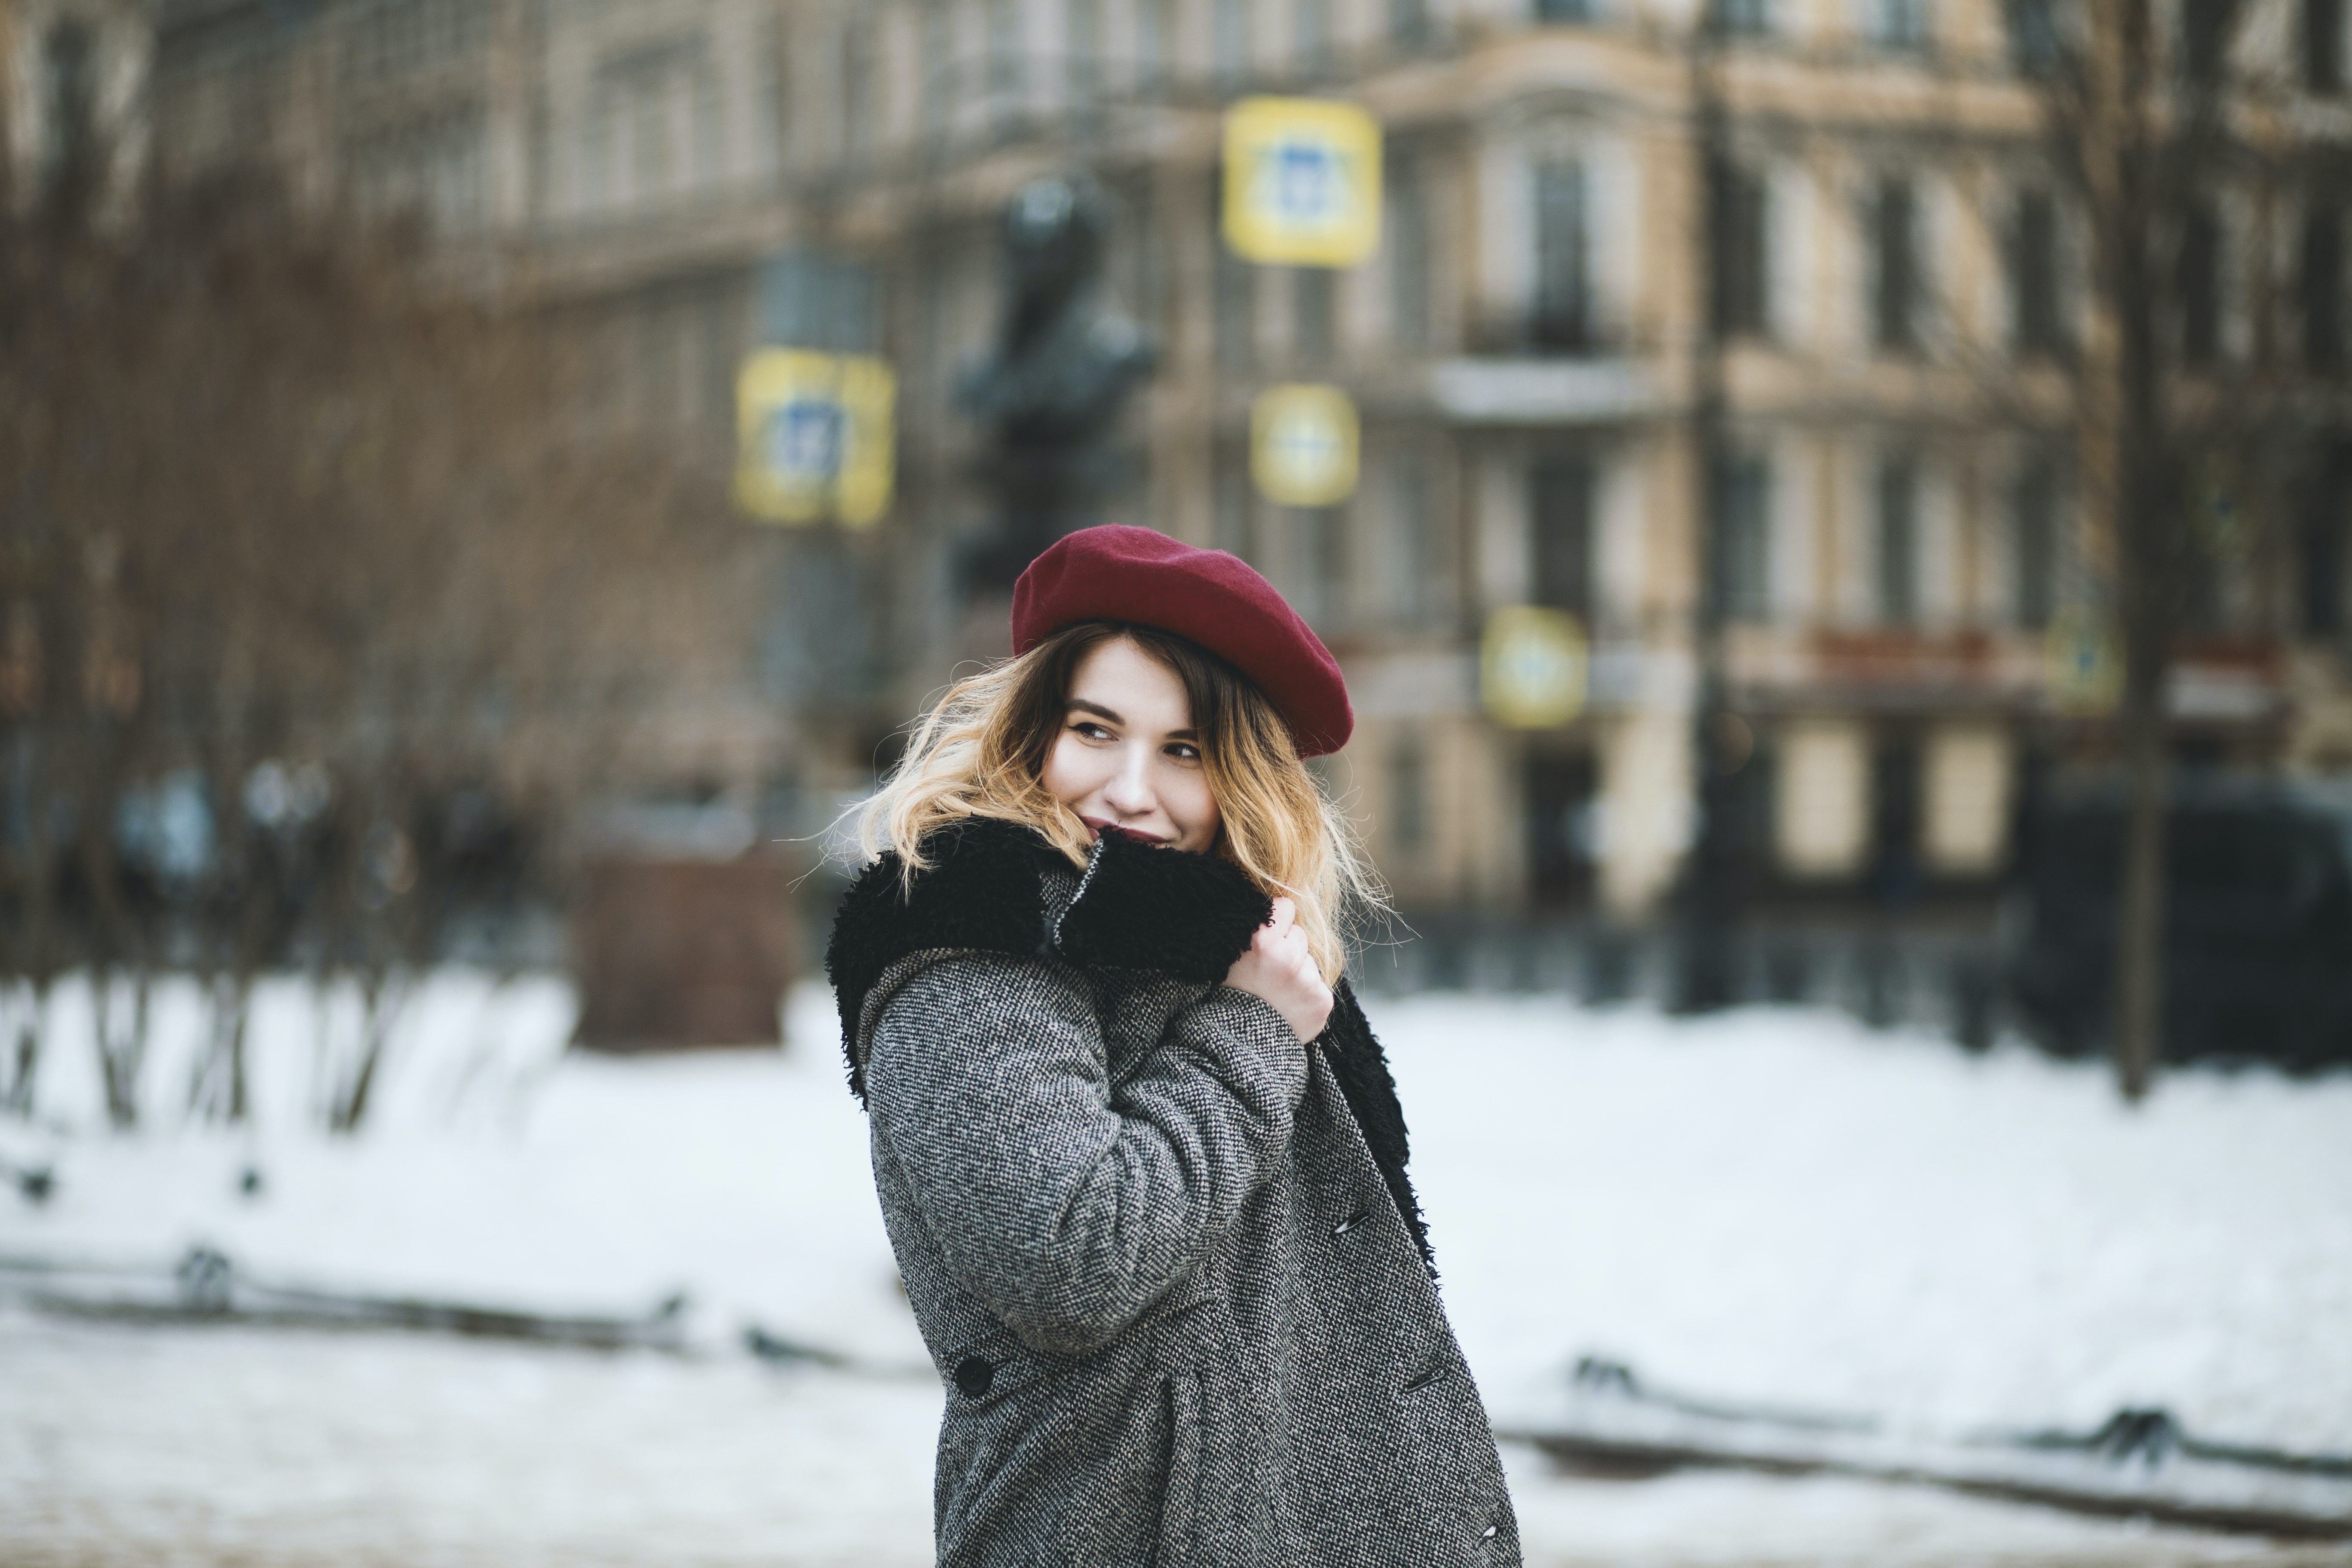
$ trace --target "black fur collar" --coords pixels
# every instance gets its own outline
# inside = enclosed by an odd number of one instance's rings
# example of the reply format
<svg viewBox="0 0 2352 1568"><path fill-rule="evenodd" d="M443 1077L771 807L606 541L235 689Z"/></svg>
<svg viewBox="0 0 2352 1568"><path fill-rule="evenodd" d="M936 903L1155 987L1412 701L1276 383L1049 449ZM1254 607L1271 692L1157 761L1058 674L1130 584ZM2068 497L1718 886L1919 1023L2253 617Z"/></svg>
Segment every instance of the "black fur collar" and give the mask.
<svg viewBox="0 0 2352 1568"><path fill-rule="evenodd" d="M894 963L925 948L957 947L1024 956L1045 954L1083 965L1154 970L1207 984L1222 978L1271 912L1271 902L1236 866L1217 858L1157 849L1114 833L1096 844L1076 895L1049 930L1042 872L1069 863L1036 832L1016 824L972 818L933 836L924 847L933 865L902 892L898 857L887 853L855 880L838 911L826 959L847 1043L852 1040L867 991ZM850 1085L863 1098L862 1063L852 1054Z"/></svg>
<svg viewBox="0 0 2352 1568"><path fill-rule="evenodd" d="M934 866L902 893L898 858L889 853L858 877L842 900L826 953L826 971L835 989L852 1090L863 1102L866 1084L854 1037L866 994L892 963L928 948L954 947L1024 956L1045 953L1084 966L1150 970L1207 984L1221 979L1271 914L1271 901L1238 868L1218 858L1157 848L1113 834L1096 844L1076 895L1056 921L1050 918L1041 872L1068 861L1032 829L1005 822L974 818L933 837L925 848ZM1425 1228L1405 1170L1410 1152L1405 1126L1385 1057L1344 978L1328 1025L1316 1044L1329 1064L1398 1208L1427 1258Z"/></svg>

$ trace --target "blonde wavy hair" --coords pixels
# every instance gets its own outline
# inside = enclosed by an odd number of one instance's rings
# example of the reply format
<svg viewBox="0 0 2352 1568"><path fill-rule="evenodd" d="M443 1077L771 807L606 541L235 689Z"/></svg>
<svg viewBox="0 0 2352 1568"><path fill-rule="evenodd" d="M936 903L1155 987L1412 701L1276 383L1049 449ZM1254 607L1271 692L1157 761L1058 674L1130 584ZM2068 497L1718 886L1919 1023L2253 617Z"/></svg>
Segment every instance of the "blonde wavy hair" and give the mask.
<svg viewBox="0 0 2352 1568"><path fill-rule="evenodd" d="M1226 662L1188 640L1151 626L1087 621L1061 629L1030 650L952 686L918 723L905 755L877 793L857 811L856 841L867 862L895 849L907 882L933 863L922 852L927 839L940 829L976 816L1032 826L1078 866L1086 862L1092 835L1077 815L1045 791L1040 776L1067 717L1067 700L1077 667L1088 653L1107 641L1125 637L1183 682L1221 824L1213 852L1239 868L1269 897L1288 897L1326 982L1336 982L1344 968L1349 936L1360 915L1385 909L1384 896L1352 828L1301 760L1286 725L1258 687Z"/></svg>

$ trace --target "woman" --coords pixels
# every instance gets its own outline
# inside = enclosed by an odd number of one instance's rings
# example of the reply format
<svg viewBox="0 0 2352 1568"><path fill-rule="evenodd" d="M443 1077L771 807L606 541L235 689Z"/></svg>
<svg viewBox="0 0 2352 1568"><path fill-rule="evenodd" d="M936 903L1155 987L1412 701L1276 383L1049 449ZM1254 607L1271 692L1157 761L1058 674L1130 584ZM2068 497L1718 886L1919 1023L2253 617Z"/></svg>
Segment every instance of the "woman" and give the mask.
<svg viewBox="0 0 2352 1568"><path fill-rule="evenodd" d="M854 1086L869 1109L876 1180L910 1302L948 1393L936 1469L935 1521L941 1564L1393 1564L1397 1568L1518 1563L1517 1530L1485 1413L1434 1291L1391 1078L1343 978L1339 901L1370 888L1343 827L1300 761L1342 745L1353 723L1337 662L1266 583L1231 554L1190 549L1149 530L1107 527L1068 535L1035 561L1014 590L1015 658L950 690L863 818L871 865L845 897L829 951Z"/></svg>

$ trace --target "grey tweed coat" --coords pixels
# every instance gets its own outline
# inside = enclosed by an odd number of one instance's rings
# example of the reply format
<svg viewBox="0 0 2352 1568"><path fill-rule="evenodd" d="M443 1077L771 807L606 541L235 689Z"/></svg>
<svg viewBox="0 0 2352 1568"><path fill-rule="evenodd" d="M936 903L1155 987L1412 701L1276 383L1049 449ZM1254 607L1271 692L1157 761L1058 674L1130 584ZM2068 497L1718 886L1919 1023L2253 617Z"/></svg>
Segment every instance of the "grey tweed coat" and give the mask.
<svg viewBox="0 0 2352 1568"><path fill-rule="evenodd" d="M853 1083L870 1110L873 1163L887 1226L916 1317L947 1390L933 1499L940 1564L1292 1568L1302 1563L1434 1568L1519 1563L1517 1527L1486 1415L1436 1295L1405 1165L1404 1126L1381 1053L1343 985L1328 1031L1307 1048L1263 1000L1216 984L1269 912L1266 899L1226 862L1106 837L1081 876L1027 829L983 821L942 835L908 897L888 856L846 895L827 957L843 1015Z"/></svg>

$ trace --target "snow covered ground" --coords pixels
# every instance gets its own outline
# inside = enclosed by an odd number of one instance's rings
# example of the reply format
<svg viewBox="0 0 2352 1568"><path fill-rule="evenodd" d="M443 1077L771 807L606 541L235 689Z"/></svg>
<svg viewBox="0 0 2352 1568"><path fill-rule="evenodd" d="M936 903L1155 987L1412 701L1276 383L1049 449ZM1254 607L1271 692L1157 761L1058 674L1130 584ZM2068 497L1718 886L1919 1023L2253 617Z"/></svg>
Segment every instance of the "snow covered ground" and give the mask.
<svg viewBox="0 0 2352 1568"><path fill-rule="evenodd" d="M150 1128L131 1138L101 1131L82 997L63 994L36 1125L0 1121L0 1161L55 1163L57 1194L37 1209L0 1190L0 1256L164 1263L202 1239L264 1279L572 1311L637 1312L684 1289L696 1354L595 1353L392 1335L122 1327L0 1307L0 1562L11 1564L916 1564L928 1562L929 1450L938 1402L912 1331L866 1176L863 1123L840 1082L829 995L794 996L792 1051L625 1061L561 1056L572 1003L552 981L503 989L458 973L419 996L364 1135L329 1141L307 1118L316 1008L296 986L265 993L256 1041L259 1116L247 1131L188 1128L170 1112L186 1079L194 998L160 996ZM1539 1417L1579 1352L1612 1354L1658 1384L1717 1396L1874 1412L1921 1431L2095 1425L2119 1405L2164 1405L2212 1437L2352 1452L2352 1077L2294 1084L2266 1073L2175 1075L2137 1114L2118 1108L2101 1071L2006 1049L1972 1060L1929 1038L1867 1033L1835 1015L1757 1011L1693 1023L1533 1001L1430 995L1374 1008L1398 1068L1452 1311L1500 1421ZM1533 1563L1549 1565L2344 1563L2352 1554L2089 1520L1893 1486L1695 1473L1635 1483L1563 1479L1520 1448L1507 1452ZM747 1322L862 1358L866 1373L764 1367L736 1348Z"/></svg>

